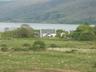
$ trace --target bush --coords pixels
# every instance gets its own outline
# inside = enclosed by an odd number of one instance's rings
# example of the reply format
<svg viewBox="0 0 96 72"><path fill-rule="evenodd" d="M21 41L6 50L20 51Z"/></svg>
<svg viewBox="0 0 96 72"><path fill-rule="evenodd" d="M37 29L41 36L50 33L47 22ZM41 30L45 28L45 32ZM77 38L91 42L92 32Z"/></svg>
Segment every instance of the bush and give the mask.
<svg viewBox="0 0 96 72"><path fill-rule="evenodd" d="M58 45L54 44L50 44L50 47L53 48L60 47Z"/></svg>
<svg viewBox="0 0 96 72"><path fill-rule="evenodd" d="M1 51L5 52L8 51L8 48L6 44L1 44Z"/></svg>
<svg viewBox="0 0 96 72"><path fill-rule="evenodd" d="M78 50L71 49L73 50L67 51L64 53L74 53Z"/></svg>
<svg viewBox="0 0 96 72"><path fill-rule="evenodd" d="M22 49L20 48L12 48L12 50L17 51L22 51Z"/></svg>
<svg viewBox="0 0 96 72"><path fill-rule="evenodd" d="M21 46L26 47L30 47L31 45L27 43L25 43Z"/></svg>
<svg viewBox="0 0 96 72"><path fill-rule="evenodd" d="M29 50L31 47L31 45L27 43L23 44L22 46L25 50Z"/></svg>
<svg viewBox="0 0 96 72"><path fill-rule="evenodd" d="M95 68L96 68L96 63L94 63L92 67Z"/></svg>
<svg viewBox="0 0 96 72"><path fill-rule="evenodd" d="M35 41L33 44L32 50L45 50L46 48L46 46L44 42L42 41Z"/></svg>
<svg viewBox="0 0 96 72"><path fill-rule="evenodd" d="M13 48L14 51L26 51L30 50L31 46L30 44L26 43L24 43L21 47L17 48Z"/></svg>
<svg viewBox="0 0 96 72"><path fill-rule="evenodd" d="M14 51L28 51L28 49L24 48L20 47L22 48L14 48Z"/></svg>

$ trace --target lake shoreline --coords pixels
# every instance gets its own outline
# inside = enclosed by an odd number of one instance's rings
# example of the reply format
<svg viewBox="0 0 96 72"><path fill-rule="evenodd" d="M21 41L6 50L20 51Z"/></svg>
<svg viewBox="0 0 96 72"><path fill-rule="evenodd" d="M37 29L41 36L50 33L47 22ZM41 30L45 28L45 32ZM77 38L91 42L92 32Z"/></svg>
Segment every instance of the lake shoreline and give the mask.
<svg viewBox="0 0 96 72"><path fill-rule="evenodd" d="M71 31L76 29L79 25L78 23L78 25L74 24L46 24L42 23L44 24L38 23L11 23L7 22L9 23L0 22L0 31L4 31L5 28L12 28L13 29L19 27L23 24L28 24L29 25L34 29L57 29L55 30L60 29L67 31Z"/></svg>

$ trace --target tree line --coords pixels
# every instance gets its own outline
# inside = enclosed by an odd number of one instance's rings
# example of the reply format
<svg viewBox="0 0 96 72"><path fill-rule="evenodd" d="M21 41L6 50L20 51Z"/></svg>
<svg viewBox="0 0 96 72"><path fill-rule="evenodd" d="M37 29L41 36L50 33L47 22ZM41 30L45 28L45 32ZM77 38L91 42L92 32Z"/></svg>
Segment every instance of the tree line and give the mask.
<svg viewBox="0 0 96 72"><path fill-rule="evenodd" d="M82 24L80 24L76 29L76 30L68 32L63 30L56 30L56 38L60 38L68 40L74 40L85 41L89 41L96 40L96 26L91 26L90 24L86 23ZM22 24L20 27L15 29L11 30L7 28L6 28L4 32L1 33L1 39L12 38L35 38L40 37L40 32L39 34L40 30L34 30L33 28L26 24Z"/></svg>

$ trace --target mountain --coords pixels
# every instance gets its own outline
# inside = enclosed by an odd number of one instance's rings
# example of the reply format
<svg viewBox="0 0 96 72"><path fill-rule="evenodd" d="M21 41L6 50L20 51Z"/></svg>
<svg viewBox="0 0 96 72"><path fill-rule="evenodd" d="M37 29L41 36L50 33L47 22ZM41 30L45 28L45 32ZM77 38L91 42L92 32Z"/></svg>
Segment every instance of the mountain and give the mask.
<svg viewBox="0 0 96 72"><path fill-rule="evenodd" d="M13 0L15 1L0 2L0 21L5 22L26 22L41 23L62 23L60 24L67 23L73 23L71 24L75 23L77 24L79 23L86 22L94 24L96 23L96 0Z"/></svg>

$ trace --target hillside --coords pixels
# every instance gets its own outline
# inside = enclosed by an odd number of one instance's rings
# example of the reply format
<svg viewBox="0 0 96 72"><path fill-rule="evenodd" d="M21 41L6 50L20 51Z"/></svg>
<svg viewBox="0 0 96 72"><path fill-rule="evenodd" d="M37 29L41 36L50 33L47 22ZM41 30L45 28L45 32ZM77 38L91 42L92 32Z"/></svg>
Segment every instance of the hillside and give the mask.
<svg viewBox="0 0 96 72"><path fill-rule="evenodd" d="M27 22L42 23L62 23L60 24L65 23L80 23L85 22L94 23L95 25L96 21L96 0L15 0L17 1L12 1L1 4L0 5L0 21L7 22Z"/></svg>

